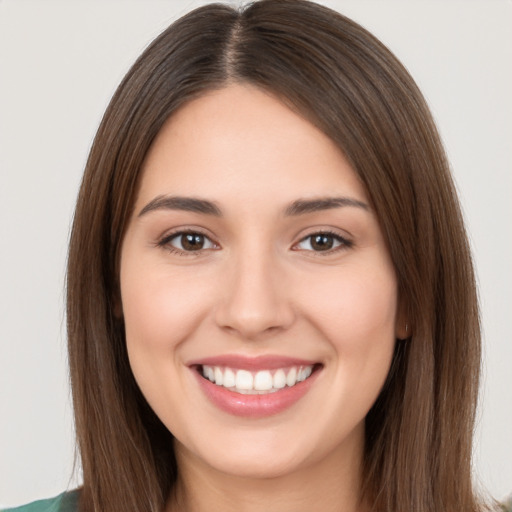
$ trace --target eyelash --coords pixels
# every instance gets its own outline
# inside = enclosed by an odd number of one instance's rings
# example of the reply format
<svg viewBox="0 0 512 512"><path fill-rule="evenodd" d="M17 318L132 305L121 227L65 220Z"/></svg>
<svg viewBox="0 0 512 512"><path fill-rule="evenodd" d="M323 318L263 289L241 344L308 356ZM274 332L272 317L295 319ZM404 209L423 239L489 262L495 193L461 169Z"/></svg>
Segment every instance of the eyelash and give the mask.
<svg viewBox="0 0 512 512"><path fill-rule="evenodd" d="M157 244L157 246L163 248L172 253L187 257L192 256L198 256L204 251L208 251L220 247L216 243L211 240L210 237L198 230L182 230L167 235L160 240ZM333 248L322 251L306 250L306 252L310 252L316 256L325 256L330 255L339 251L349 249L353 246L353 242L343 237L334 231L326 230L321 230L309 234L301 239L298 243L294 244L295 247L309 239L311 240L314 236L324 236L331 237L340 244ZM185 251L171 245L172 241L177 238L188 234L193 235L198 235L211 242L211 244L215 246L214 248L199 249L195 251ZM292 250L298 251L299 249L292 248Z"/></svg>
<svg viewBox="0 0 512 512"><path fill-rule="evenodd" d="M322 257L330 255L337 252L349 249L354 246L353 242L342 236L338 233L333 231L327 230L320 230L309 234L302 238L294 247L300 244L309 239L310 240L316 236L323 236L332 237L334 241L339 243L339 246L323 251L319 251L309 250L306 252L310 252L315 256ZM299 250L298 248L293 250Z"/></svg>
<svg viewBox="0 0 512 512"><path fill-rule="evenodd" d="M185 251L175 247L171 245L171 241L185 235L198 235L211 242L212 245L218 247L218 245L210 239L210 237L198 230L182 230L175 232L171 233L163 237L157 244L157 246L165 249L171 253L177 254L181 256L191 257L198 256L205 250L210 250L213 248L201 249L194 251Z"/></svg>

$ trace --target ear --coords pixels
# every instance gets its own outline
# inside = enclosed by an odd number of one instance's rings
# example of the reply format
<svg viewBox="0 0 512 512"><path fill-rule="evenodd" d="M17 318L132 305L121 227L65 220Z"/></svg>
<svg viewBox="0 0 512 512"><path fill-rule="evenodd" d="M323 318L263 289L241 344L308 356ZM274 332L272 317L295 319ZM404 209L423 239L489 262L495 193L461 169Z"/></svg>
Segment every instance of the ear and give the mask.
<svg viewBox="0 0 512 512"><path fill-rule="evenodd" d="M401 340L407 339L411 337L411 328L406 311L407 308L402 304L399 304L396 317L395 326L395 338Z"/></svg>
<svg viewBox="0 0 512 512"><path fill-rule="evenodd" d="M397 323L395 331L395 337L400 340L404 340L409 338L411 336L410 333L410 328L407 322L400 322L399 324Z"/></svg>

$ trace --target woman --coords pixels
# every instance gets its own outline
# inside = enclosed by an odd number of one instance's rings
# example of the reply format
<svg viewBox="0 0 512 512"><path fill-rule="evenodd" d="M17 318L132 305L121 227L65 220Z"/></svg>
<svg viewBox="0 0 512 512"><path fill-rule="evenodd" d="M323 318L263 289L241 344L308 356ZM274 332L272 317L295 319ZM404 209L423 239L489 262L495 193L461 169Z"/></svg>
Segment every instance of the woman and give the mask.
<svg viewBox="0 0 512 512"><path fill-rule="evenodd" d="M384 46L359 26L325 8L298 0L259 1L240 11L217 5L203 7L182 18L156 39L127 74L107 110L91 151L78 200L70 246L68 274L68 335L76 426L84 474L84 488L52 505L84 511L151 510L482 510L471 486L470 454L480 360L478 313L472 265L459 208L441 143L425 102L410 76Z"/></svg>

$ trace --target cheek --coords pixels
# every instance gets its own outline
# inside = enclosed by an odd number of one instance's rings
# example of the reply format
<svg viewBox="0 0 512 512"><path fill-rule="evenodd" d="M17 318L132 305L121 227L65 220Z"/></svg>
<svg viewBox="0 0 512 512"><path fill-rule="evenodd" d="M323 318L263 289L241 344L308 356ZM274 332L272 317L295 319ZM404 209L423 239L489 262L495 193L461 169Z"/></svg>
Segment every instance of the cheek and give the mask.
<svg viewBox="0 0 512 512"><path fill-rule="evenodd" d="M379 271L373 271L366 268L362 271L356 268L347 268L337 274L332 274L329 280L312 282L307 284L307 289L311 299L308 307L312 321L317 323L317 327L325 332L331 342L341 351L361 350L373 348L379 341L394 340L395 323L397 304L397 296L396 283L392 269L387 267Z"/></svg>
<svg viewBox="0 0 512 512"><path fill-rule="evenodd" d="M149 356L160 356L168 358L193 332L209 309L207 301L210 296L208 280L193 279L185 272L178 273L153 266L148 268L126 265L121 276L121 296L126 333L126 342L133 369L142 363L137 359Z"/></svg>
<svg viewBox="0 0 512 512"><path fill-rule="evenodd" d="M340 272L339 279L333 279L322 287L310 283L309 289L316 299L309 303L310 322L315 324L316 329L331 346L330 356L326 367L330 372L330 385L331 393L324 398L327 405L320 413L326 424L335 425L333 435L343 436L356 425L361 424L377 398L389 372L395 345L395 323L397 300L396 281L391 267L380 271L368 271L368 266L365 272L359 272L352 268L350 272Z"/></svg>
<svg viewBox="0 0 512 512"><path fill-rule="evenodd" d="M315 300L310 303L311 318L332 348L330 361L335 373L335 388L339 390L344 411L348 403L352 404L349 408L354 414L355 419L364 417L376 399L388 374L395 346L395 329L397 302L397 291L395 275L391 265L377 260L360 268L356 265L347 267L328 282L324 283L323 292L311 283L310 290L315 291Z"/></svg>
<svg viewBox="0 0 512 512"><path fill-rule="evenodd" d="M184 394L178 390L187 389L183 381L182 362L183 348L196 332L197 326L201 324L211 308L207 301L212 295L208 279L193 279L188 272L173 272L167 267L154 262L145 265L142 257L132 260L125 260L121 270L121 296L125 328L126 344L130 366L136 381L147 401L170 431L174 431L175 425L173 419L175 411L182 411Z"/></svg>

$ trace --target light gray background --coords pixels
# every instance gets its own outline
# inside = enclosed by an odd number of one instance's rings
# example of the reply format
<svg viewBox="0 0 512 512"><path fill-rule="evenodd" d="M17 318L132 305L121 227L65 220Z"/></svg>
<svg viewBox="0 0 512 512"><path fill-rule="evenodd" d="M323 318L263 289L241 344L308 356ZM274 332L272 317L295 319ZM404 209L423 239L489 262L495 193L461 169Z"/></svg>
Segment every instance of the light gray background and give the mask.
<svg viewBox="0 0 512 512"><path fill-rule="evenodd" d="M11 505L53 495L79 482L79 477L71 479L74 445L65 350L63 286L67 239L77 189L88 150L101 116L117 84L141 50L174 19L203 2L196 1L0 0L0 445L0 504ZM475 471L480 482L499 499L512 491L512 228L512 98L512 3L508 0L332 0L323 2L362 23L384 41L407 66L425 94L437 120L452 163L472 241L479 278L485 340L485 375L475 455Z"/></svg>

